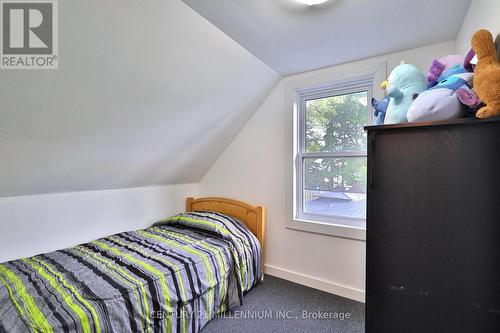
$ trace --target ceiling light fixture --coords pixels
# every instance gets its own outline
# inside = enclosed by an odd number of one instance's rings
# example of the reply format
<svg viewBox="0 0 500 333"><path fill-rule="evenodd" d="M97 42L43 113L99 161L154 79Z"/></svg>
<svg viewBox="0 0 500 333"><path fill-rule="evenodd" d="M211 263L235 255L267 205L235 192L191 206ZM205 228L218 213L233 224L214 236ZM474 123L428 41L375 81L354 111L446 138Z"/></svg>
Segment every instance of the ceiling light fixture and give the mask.
<svg viewBox="0 0 500 333"><path fill-rule="evenodd" d="M308 6L312 6L321 4L326 2L329 0L296 0L297 2L308 5Z"/></svg>

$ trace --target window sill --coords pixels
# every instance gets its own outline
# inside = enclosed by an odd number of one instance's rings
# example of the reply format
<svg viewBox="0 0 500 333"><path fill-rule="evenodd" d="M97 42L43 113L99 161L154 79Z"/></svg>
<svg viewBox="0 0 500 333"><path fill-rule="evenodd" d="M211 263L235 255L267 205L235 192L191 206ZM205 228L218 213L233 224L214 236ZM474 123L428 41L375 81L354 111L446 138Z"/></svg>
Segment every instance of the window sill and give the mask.
<svg viewBox="0 0 500 333"><path fill-rule="evenodd" d="M286 228L296 230L327 235L332 236L351 239L363 241L366 241L366 228L346 225L342 222L348 221L347 219L337 218L336 221L326 222L313 220L305 218L300 218L296 217L287 222Z"/></svg>

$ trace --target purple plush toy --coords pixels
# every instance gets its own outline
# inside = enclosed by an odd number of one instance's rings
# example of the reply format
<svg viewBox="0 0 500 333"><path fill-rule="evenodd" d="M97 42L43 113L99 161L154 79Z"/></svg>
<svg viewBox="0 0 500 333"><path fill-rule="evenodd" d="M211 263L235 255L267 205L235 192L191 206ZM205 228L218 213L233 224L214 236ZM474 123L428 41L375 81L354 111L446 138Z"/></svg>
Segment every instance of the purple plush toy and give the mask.
<svg viewBox="0 0 500 333"><path fill-rule="evenodd" d="M408 112L407 117L410 122L444 120L454 118L462 117L466 115L467 110L472 110L480 104L480 101L470 87L472 82L473 73L463 73L450 76L435 86L419 94L410 106Z"/></svg>
<svg viewBox="0 0 500 333"><path fill-rule="evenodd" d="M467 72L469 72L473 73L475 70L476 65L470 63L475 56L476 55L472 47L465 57L463 66Z"/></svg>
<svg viewBox="0 0 500 333"><path fill-rule="evenodd" d="M458 66L462 66L464 62L464 57L460 55L447 55L445 56L434 60L428 72L427 77L428 86L431 87L437 84L442 74L446 71L454 67Z"/></svg>

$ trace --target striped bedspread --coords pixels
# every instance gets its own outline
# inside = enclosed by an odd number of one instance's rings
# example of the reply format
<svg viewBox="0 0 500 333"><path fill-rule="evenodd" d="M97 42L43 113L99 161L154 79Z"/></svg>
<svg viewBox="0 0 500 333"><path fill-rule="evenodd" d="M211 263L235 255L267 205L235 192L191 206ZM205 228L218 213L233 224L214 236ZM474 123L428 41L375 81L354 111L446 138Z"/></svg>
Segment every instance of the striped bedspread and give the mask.
<svg viewBox="0 0 500 333"><path fill-rule="evenodd" d="M238 306L242 303L243 293L259 282L261 277L260 262L260 248L257 238L238 221L217 213L184 213L158 223L147 229L117 234L71 248L0 264L0 332L197 332L216 314Z"/></svg>

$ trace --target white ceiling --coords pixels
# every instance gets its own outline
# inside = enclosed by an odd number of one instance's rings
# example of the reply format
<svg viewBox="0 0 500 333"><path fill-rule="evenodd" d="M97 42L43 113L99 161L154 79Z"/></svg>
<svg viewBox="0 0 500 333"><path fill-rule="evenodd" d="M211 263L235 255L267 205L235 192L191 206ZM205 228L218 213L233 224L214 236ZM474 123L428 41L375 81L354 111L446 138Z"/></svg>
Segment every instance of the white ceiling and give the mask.
<svg viewBox="0 0 500 333"><path fill-rule="evenodd" d="M159 1L125 0L115 1L89 0L59 1L59 70L2 70L0 74L0 196L120 188L157 184L198 182L245 123L279 79L278 75L250 53L179 0Z"/></svg>
<svg viewBox="0 0 500 333"><path fill-rule="evenodd" d="M299 4L293 0L182 0L280 74L287 75L383 54L455 39L470 3L469 0L331 0L323 5L310 7Z"/></svg>

